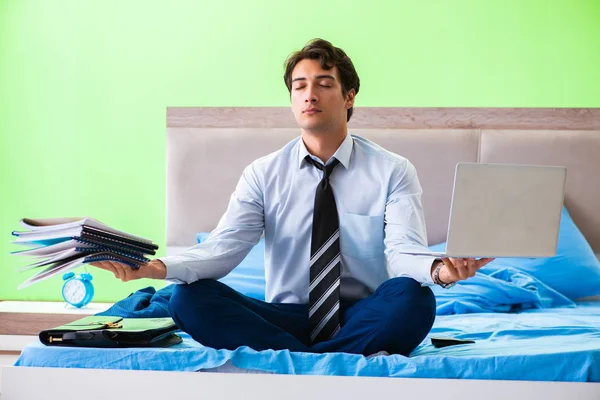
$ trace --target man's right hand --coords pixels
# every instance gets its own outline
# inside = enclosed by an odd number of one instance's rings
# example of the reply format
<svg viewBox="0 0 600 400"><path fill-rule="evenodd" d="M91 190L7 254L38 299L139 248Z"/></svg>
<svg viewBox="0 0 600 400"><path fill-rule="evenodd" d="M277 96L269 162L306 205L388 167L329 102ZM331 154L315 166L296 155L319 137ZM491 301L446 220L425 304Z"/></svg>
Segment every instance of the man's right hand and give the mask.
<svg viewBox="0 0 600 400"><path fill-rule="evenodd" d="M90 265L112 272L115 276L117 278L124 282L143 278L158 279L166 279L166 266L160 260L156 259L141 265L137 270L125 264L114 261L104 261L88 263Z"/></svg>

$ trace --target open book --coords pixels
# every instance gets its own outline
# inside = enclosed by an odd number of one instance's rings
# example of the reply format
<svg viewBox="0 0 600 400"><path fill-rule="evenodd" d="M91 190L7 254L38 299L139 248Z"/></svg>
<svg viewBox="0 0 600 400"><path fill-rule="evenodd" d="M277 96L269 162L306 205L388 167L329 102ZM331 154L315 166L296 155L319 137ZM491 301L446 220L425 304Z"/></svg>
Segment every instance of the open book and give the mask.
<svg viewBox="0 0 600 400"><path fill-rule="evenodd" d="M34 259L30 264L19 269L20 271L36 270L35 274L20 285L19 289L56 275L60 273L64 273L82 264L91 262L109 260L117 261L136 268L150 260L145 255L155 255L158 246L150 240L124 232L108 226L95 219L88 217L84 218L75 218L21 219L20 224L28 230L13 231L12 235L16 237L12 243L27 247L26 249L14 251L11 255L25 256Z"/></svg>

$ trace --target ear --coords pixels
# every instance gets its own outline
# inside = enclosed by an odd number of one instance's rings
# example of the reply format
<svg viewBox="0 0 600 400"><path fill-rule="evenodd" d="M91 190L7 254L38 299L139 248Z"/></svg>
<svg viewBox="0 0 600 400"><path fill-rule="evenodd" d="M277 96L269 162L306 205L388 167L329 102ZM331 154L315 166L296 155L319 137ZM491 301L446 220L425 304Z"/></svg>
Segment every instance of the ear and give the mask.
<svg viewBox="0 0 600 400"><path fill-rule="evenodd" d="M347 110L348 109L352 108L354 104L356 92L353 88L349 90L346 97L346 102L345 106Z"/></svg>

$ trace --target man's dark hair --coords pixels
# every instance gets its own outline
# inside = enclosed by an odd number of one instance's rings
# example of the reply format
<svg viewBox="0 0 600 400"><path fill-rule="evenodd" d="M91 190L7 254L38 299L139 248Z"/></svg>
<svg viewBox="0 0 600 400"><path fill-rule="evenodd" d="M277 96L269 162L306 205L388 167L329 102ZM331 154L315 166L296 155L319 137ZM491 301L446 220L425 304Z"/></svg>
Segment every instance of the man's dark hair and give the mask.
<svg viewBox="0 0 600 400"><path fill-rule="evenodd" d="M338 68L342 87L342 93L344 98L350 90L354 89L356 94L359 91L360 81L357 73L351 60L342 49L334 46L328 41L321 39L313 39L306 44L303 49L293 53L287 58L284 67L285 67L284 80L290 94L292 89L292 72L297 64L304 59L308 59L319 60L322 68L326 70L332 69L335 65ZM353 107L347 110L347 121L349 121L353 113Z"/></svg>

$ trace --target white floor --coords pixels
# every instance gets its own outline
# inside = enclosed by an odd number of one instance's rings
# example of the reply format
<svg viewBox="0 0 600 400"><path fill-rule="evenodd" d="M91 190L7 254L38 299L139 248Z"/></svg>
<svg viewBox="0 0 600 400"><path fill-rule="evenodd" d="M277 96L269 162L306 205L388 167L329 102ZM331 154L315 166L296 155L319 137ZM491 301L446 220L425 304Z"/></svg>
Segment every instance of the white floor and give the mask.
<svg viewBox="0 0 600 400"><path fill-rule="evenodd" d="M3 367L8 367L14 365L14 363L17 359L19 355L0 355L0 396L1 398L2 388L2 375L1 371Z"/></svg>
<svg viewBox="0 0 600 400"><path fill-rule="evenodd" d="M2 400L33 400L38 399L85 400L105 400L109 398L158 399L175 399L180 400L206 398L215 399L299 400L328 398L353 400L399 398L427 400L563 400L567 399L596 400L600 399L600 384L587 383L505 381L384 378L290 375L267 375L183 372L141 371L14 367L3 369L5 382Z"/></svg>
<svg viewBox="0 0 600 400"><path fill-rule="evenodd" d="M38 340L37 336L15 335L0 335L0 351L7 352L20 352L24 346L28 344ZM0 368L5 367L13 366L19 356L18 354L0 354ZM0 395L2 391L2 376L0 373Z"/></svg>

